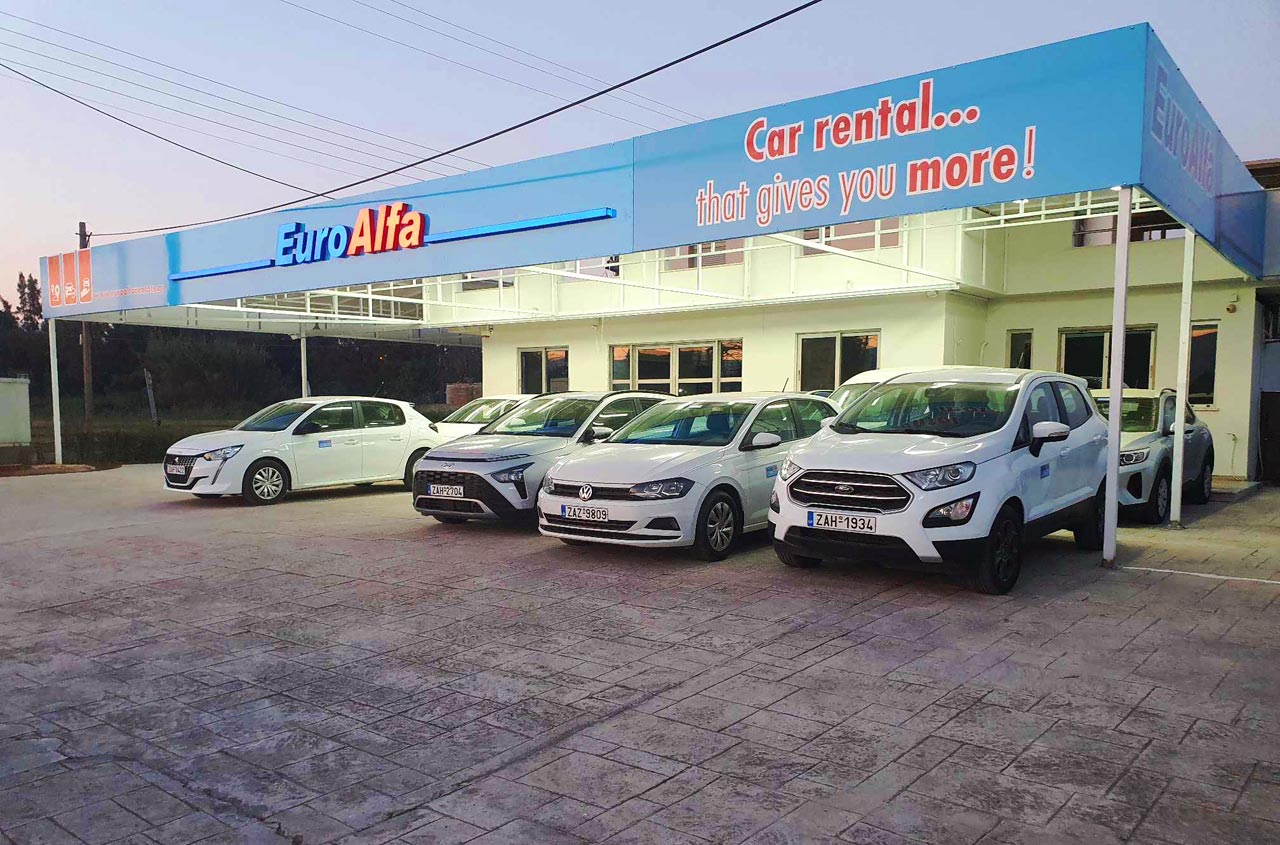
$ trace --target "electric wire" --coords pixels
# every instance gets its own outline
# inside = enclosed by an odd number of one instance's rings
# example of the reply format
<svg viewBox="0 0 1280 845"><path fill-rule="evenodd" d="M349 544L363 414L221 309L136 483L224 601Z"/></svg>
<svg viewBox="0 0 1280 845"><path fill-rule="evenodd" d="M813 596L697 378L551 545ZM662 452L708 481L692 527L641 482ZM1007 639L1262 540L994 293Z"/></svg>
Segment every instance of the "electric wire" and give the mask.
<svg viewBox="0 0 1280 845"><path fill-rule="evenodd" d="M589 90L592 86L572 77L542 68L534 64L507 55L479 44L454 36L435 28L379 7L363 0L348 0L350 2L390 17L402 22L468 46L474 49L532 70ZM622 104L646 110L668 120L675 120L681 123L689 123L687 119L650 106L624 99L614 93L611 98Z"/></svg>
<svg viewBox="0 0 1280 845"><path fill-rule="evenodd" d="M609 84L606 80L519 47L484 34L418 8L402 0L387 0L390 2L424 17L437 21L505 48L601 84ZM687 116L692 120L701 121L705 117L695 113L633 91L627 91L622 93L663 107ZM468 44L461 39L455 39ZM439 34L451 37L444 33Z"/></svg>
<svg viewBox="0 0 1280 845"><path fill-rule="evenodd" d="M235 118L264 126L287 134L294 135L387 162L402 164L402 160L370 151L356 150L337 142L245 115L157 88L70 62L62 59L61 63L149 91ZM127 97L131 95L34 65L6 57L9 64L48 74L53 76ZM419 169L436 176L445 176L450 174L420 165L409 164L408 169Z"/></svg>
<svg viewBox="0 0 1280 845"><path fill-rule="evenodd" d="M312 198L319 196L334 198L330 192L315 193L310 190L233 163L161 135L83 101L72 95L24 73L0 60L1 67L71 101L156 139L235 170L308 194Z"/></svg>
<svg viewBox="0 0 1280 845"><path fill-rule="evenodd" d="M309 16L319 17L334 23L448 63L500 81L562 101L568 100L568 98L550 91L466 63L375 31L348 21L302 5L291 0L277 0L282 4L295 8ZM613 118L655 132L657 127L599 108L583 106L585 110Z"/></svg>
<svg viewBox="0 0 1280 845"><path fill-rule="evenodd" d="M0 9L1 15L84 42L160 67L271 103L358 130L430 152L440 152L439 148L402 138L304 108L295 104L273 98L136 53L72 32ZM451 157L483 167L491 166L486 162L464 156ZM51 44L55 44L15 30L8 30L25 37Z"/></svg>
<svg viewBox="0 0 1280 845"><path fill-rule="evenodd" d="M39 39L35 39L59 49L87 57L94 61L100 62L174 86L188 90L244 108L344 138L362 144L398 153L404 154L403 149L367 140L257 106L247 103L155 74L132 67L82 51ZM52 56L47 53L29 49L6 41L0 41L0 45L65 65L161 93L170 96L176 96L167 92L145 86L127 79L106 73L96 68L88 67L57 56ZM467 170L459 166L440 162L457 170ZM8 27L0 26L1 31L16 32ZM282 131L292 131L282 127ZM334 143L324 139L324 143ZM351 152L363 152L352 149ZM431 170L439 175L446 175Z"/></svg>
<svg viewBox="0 0 1280 845"><path fill-rule="evenodd" d="M787 10L732 34L588 95L460 144L439 153L435 157L450 155L512 133L669 69L787 19L819 4L825 0L808 0ZM323 195L316 194L312 196L238 213L200 221L119 232L100 233L100 236L116 237L159 232L232 220L281 209ZM373 179L398 173L414 165L433 161L432 156L395 169L385 171L374 176L330 189L333 193L366 184Z"/></svg>

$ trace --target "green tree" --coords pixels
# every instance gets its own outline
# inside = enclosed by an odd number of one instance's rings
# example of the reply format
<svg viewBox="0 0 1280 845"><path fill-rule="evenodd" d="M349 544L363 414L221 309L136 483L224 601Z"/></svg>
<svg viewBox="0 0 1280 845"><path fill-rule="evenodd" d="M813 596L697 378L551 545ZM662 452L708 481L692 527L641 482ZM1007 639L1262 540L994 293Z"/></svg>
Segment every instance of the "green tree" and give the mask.
<svg viewBox="0 0 1280 845"><path fill-rule="evenodd" d="M33 275L18 274L18 305L16 313L19 326L22 330L35 333L41 331L43 323L43 312L41 294L38 281Z"/></svg>

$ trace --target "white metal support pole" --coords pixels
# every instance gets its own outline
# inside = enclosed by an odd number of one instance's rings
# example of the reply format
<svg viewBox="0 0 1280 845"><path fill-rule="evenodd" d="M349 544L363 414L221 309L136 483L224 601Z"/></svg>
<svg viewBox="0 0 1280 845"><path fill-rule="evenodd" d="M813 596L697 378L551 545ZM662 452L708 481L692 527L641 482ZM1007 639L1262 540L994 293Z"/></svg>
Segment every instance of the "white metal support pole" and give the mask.
<svg viewBox="0 0 1280 845"><path fill-rule="evenodd" d="M1183 527L1181 517L1182 509L1185 456L1185 409L1189 403L1189 361L1190 355L1194 257L1196 236L1194 230L1189 227L1185 230L1179 327L1178 368L1176 383L1176 405L1173 430L1173 461L1171 491L1170 524L1178 528Z"/></svg>
<svg viewBox="0 0 1280 845"><path fill-rule="evenodd" d="M56 331L56 321L51 317L46 323L49 337L50 357L50 376L52 407L55 463L61 465L63 461L63 448L61 420Z"/></svg>
<svg viewBox="0 0 1280 845"><path fill-rule="evenodd" d="M1122 412L1122 402L1127 314L1127 292L1129 269L1129 254L1132 208L1132 188L1127 186L1119 189L1116 233L1114 278L1109 377L1109 408L1106 470L1103 551L1102 565L1107 568L1116 568L1118 516L1118 477Z"/></svg>
<svg viewBox="0 0 1280 845"><path fill-rule="evenodd" d="M305 398L310 396L308 372L308 359L307 338L304 332L300 337L301 389L301 396Z"/></svg>

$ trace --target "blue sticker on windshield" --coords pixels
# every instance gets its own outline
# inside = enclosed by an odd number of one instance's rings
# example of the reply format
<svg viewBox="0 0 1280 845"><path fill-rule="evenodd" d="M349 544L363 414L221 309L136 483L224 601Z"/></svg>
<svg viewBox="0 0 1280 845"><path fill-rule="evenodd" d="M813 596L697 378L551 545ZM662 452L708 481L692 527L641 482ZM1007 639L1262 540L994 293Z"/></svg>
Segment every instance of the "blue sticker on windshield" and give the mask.
<svg viewBox="0 0 1280 845"><path fill-rule="evenodd" d="M777 476L778 470L778 465L770 465L765 468L767 478L773 478Z"/></svg>
<svg viewBox="0 0 1280 845"><path fill-rule="evenodd" d="M1040 466L1040 475L1041 479L1050 477L1050 465L1045 464Z"/></svg>
<svg viewBox="0 0 1280 845"><path fill-rule="evenodd" d="M332 444L332 440L318 440L318 447L322 449L327 448L331 448Z"/></svg>

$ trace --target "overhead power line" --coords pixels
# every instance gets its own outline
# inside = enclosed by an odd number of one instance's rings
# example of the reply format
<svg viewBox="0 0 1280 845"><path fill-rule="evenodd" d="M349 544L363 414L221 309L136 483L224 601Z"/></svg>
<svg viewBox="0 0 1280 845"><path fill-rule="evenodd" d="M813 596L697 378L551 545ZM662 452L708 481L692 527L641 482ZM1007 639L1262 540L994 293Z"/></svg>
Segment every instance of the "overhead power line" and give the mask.
<svg viewBox="0 0 1280 845"><path fill-rule="evenodd" d="M575 68L553 60L484 34L418 8L402 0L387 0L420 16L437 21L451 27L478 37L505 48L601 84L608 84L607 80L597 77ZM628 96L640 99L685 115L694 120L704 120L703 116L632 91L626 91Z"/></svg>
<svg viewBox="0 0 1280 845"><path fill-rule="evenodd" d="M464 39L374 5L363 0L350 0L350 2L390 17L402 22L468 46L472 48L501 59L586 89L590 90L592 86L577 79L504 54L480 44ZM611 98L622 104L643 109L666 119L687 123L688 120L670 112L678 110L661 103L662 109L625 99L614 93ZM689 116L699 120L694 114ZM576 71L570 72L583 75Z"/></svg>
<svg viewBox="0 0 1280 845"><path fill-rule="evenodd" d="M773 25L821 3L824 0L808 0L772 17L643 72L578 99L458 145L430 157L357 181L331 189L330 194L365 184L377 178L395 174L418 164L426 163L443 156L454 154L537 123L686 62ZM309 199L319 198L325 194L316 193L309 197L206 220L126 231L98 234L113 237L152 233L228 221L281 209Z"/></svg>
<svg viewBox="0 0 1280 845"><path fill-rule="evenodd" d="M121 48L72 32L0 9L1 15L84 42L160 67L249 96L373 135L431 152L440 152L438 148L395 136L301 107L297 105L242 88ZM460 160L483 167L491 166L486 162L464 156L451 156ZM55 44L15 30L7 30L28 38L50 44Z"/></svg>
<svg viewBox="0 0 1280 845"><path fill-rule="evenodd" d="M271 177L204 152L154 132L90 104L72 95L24 73L0 60L0 67L93 111L156 139L217 163L255 177L308 194L308 199L322 196L333 198L330 192L313 192L308 189Z"/></svg>
<svg viewBox="0 0 1280 845"><path fill-rule="evenodd" d="M299 10L310 16L321 18L379 39L509 84L565 102L568 98L550 91L513 79L423 48L342 19L302 5L291 0L279 0L279 2ZM584 107L589 111L606 116L653 131L658 128L642 122L595 107Z"/></svg>

